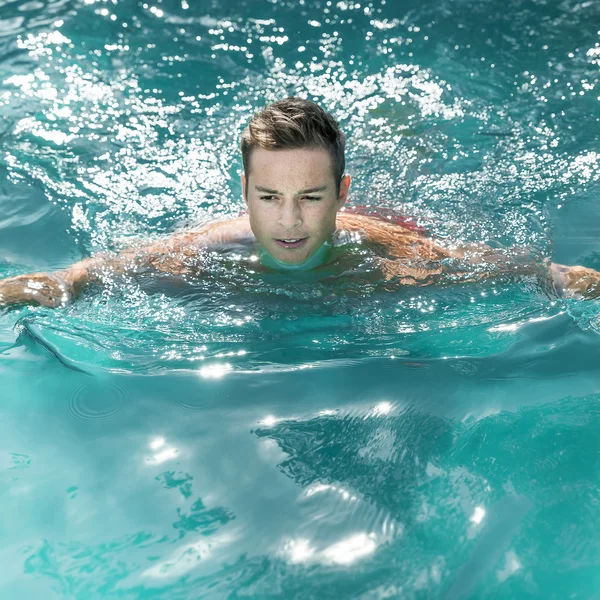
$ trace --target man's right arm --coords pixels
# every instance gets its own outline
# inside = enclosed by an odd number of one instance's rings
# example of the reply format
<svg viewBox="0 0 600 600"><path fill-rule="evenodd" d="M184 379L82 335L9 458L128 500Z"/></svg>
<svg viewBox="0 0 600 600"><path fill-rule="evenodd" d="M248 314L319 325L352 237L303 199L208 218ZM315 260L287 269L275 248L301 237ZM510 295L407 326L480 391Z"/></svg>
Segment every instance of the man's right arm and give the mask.
<svg viewBox="0 0 600 600"><path fill-rule="evenodd" d="M51 307L55 307L67 304L76 298L88 283L101 281L116 275L130 274L146 267L155 267L162 271L181 274L187 272L189 268L184 263L182 257L166 254L168 250L153 245L135 250L130 249L115 255L102 253L76 263L65 269L56 271L20 275L0 281L0 306L10 304L35 304Z"/></svg>
<svg viewBox="0 0 600 600"><path fill-rule="evenodd" d="M27 274L0 280L0 306L10 304L37 304L45 306L54 307L66 304L75 299L88 283L116 275L134 273L141 269L151 268L167 273L180 275L198 273L202 266L202 250L208 249L212 246L247 236L250 231L247 217L209 224L188 232L174 234L169 237L151 244L137 248L129 248L118 254L101 253L78 262L65 269L49 273Z"/></svg>

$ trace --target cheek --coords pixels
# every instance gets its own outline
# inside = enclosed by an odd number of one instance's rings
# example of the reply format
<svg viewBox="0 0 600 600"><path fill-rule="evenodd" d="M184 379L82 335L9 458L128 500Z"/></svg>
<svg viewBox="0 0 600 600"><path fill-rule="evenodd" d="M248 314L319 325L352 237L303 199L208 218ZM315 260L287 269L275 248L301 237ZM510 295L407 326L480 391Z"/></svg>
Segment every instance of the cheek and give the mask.
<svg viewBox="0 0 600 600"><path fill-rule="evenodd" d="M310 208L308 212L310 220L315 228L325 228L331 225L332 222L335 222L336 211L329 205L317 205Z"/></svg>
<svg viewBox="0 0 600 600"><path fill-rule="evenodd" d="M259 217L264 213L264 209L263 205L255 201L250 200L248 204L248 212L251 218L254 217L254 218Z"/></svg>
<svg viewBox="0 0 600 600"><path fill-rule="evenodd" d="M248 210L251 226L254 231L260 231L268 228L273 219L273 211L271 206L263 203L254 203L250 202L248 206Z"/></svg>

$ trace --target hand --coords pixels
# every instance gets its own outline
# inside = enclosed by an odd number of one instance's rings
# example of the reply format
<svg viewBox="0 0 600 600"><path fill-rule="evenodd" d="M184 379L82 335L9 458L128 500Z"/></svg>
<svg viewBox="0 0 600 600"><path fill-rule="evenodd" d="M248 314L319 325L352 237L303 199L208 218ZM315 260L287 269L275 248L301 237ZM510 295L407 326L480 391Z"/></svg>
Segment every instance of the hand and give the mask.
<svg viewBox="0 0 600 600"><path fill-rule="evenodd" d="M63 305L69 302L73 295L73 287L71 283L56 274L38 273L18 276L0 281L0 306L8 304L35 304L50 307L55 307Z"/></svg>
<svg viewBox="0 0 600 600"><path fill-rule="evenodd" d="M557 292L567 297L581 297L589 299L600 297L600 273L592 269L580 266L568 266L552 263L550 268Z"/></svg>

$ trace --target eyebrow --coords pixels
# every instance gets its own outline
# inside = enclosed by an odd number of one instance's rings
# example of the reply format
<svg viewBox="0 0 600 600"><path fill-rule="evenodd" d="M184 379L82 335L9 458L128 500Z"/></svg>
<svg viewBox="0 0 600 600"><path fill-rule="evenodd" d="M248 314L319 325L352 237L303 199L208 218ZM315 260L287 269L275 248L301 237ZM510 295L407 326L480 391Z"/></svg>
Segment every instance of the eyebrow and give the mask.
<svg viewBox="0 0 600 600"><path fill-rule="evenodd" d="M327 189L327 185L319 186L298 191L298 194L306 194L324 191ZM255 186L256 191L272 194L276 194L281 195L281 192L271 189L260 186Z"/></svg>

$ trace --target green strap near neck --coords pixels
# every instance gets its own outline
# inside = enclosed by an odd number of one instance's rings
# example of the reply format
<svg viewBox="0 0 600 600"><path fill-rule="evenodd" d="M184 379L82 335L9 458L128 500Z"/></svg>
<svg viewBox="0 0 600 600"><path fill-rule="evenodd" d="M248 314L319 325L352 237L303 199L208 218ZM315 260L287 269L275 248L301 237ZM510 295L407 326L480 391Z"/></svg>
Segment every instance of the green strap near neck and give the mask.
<svg viewBox="0 0 600 600"><path fill-rule="evenodd" d="M280 261L275 258L262 246L259 247L259 260L262 265L270 269L281 271L307 271L321 266L325 262L332 245L326 242L304 261L300 263L287 263Z"/></svg>

